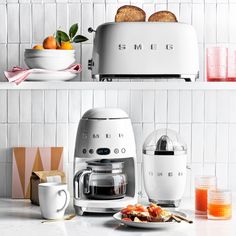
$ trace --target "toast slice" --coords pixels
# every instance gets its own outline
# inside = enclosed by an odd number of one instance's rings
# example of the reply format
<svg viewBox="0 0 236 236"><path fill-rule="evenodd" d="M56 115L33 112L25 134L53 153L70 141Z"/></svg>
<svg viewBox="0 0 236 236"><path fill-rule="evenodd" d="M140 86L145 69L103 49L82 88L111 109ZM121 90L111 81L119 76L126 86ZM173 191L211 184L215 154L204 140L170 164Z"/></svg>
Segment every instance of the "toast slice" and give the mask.
<svg viewBox="0 0 236 236"><path fill-rule="evenodd" d="M162 216L157 216L155 217L151 216L147 213L141 212L133 212L129 214L122 214L122 218L128 218L132 220L133 221L138 222L139 219L139 222L165 222L165 218L161 217Z"/></svg>
<svg viewBox="0 0 236 236"><path fill-rule="evenodd" d="M117 10L117 12L115 18L115 22L141 22L145 21L146 17L146 13L140 8L135 6L129 5L125 5L121 7Z"/></svg>
<svg viewBox="0 0 236 236"><path fill-rule="evenodd" d="M151 22L177 22L177 18L176 17L172 12L168 11L160 11L156 12L149 17L148 21Z"/></svg>

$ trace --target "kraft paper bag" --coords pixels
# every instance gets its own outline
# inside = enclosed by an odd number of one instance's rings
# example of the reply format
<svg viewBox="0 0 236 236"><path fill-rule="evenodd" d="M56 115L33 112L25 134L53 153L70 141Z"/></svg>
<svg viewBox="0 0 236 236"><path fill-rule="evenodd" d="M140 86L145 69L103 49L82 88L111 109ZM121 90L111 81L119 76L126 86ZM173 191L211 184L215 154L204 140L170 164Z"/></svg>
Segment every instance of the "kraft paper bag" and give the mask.
<svg viewBox="0 0 236 236"><path fill-rule="evenodd" d="M38 189L38 185L41 183L49 182L66 183L66 178L65 173L61 171L54 170L52 171L33 171L30 180L30 199L32 204L39 205Z"/></svg>

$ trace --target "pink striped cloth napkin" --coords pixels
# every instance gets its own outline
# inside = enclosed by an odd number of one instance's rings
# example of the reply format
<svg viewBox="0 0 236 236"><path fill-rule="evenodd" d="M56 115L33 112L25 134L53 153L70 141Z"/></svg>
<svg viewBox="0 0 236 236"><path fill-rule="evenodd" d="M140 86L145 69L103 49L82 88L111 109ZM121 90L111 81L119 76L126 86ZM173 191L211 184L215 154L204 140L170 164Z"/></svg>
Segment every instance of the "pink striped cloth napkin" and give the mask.
<svg viewBox="0 0 236 236"><path fill-rule="evenodd" d="M19 84L25 80L26 80L28 76L32 73L42 72L49 73L55 73L55 71L46 70L42 69L27 69L19 67L13 67L11 70L7 71L4 72L5 76L8 80L9 82L13 82L18 85ZM63 69L63 73L65 71L73 73L80 73L82 69L82 66L79 64L76 64L72 65L68 68L64 70Z"/></svg>

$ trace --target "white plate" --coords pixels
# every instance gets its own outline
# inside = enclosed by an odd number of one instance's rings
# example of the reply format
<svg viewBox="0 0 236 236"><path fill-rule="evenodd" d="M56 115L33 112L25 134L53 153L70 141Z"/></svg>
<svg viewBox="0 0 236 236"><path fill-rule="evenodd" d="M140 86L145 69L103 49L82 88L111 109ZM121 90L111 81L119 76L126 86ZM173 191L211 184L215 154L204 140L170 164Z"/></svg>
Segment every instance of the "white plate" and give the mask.
<svg viewBox="0 0 236 236"><path fill-rule="evenodd" d="M113 215L114 220L115 219L121 223L128 226L140 228L158 229L170 229L185 225L189 224L185 222L181 222L179 223L174 221L170 222L146 222L148 223L142 222L138 222L128 221L122 220L122 214L123 213L119 212ZM187 214L183 212L179 211L176 211L172 210L171 213L178 214L184 217L187 217Z"/></svg>
<svg viewBox="0 0 236 236"><path fill-rule="evenodd" d="M32 73L28 76L26 80L29 81L51 81L49 82L65 81L74 79L78 74L66 71L55 71L54 73L40 72Z"/></svg>

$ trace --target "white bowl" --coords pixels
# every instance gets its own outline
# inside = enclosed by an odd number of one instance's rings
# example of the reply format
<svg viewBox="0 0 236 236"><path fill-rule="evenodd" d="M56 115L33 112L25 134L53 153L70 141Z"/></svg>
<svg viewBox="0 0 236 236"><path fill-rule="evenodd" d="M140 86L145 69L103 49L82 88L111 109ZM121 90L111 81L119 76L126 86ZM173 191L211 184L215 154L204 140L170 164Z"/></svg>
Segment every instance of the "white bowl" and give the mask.
<svg viewBox="0 0 236 236"><path fill-rule="evenodd" d="M75 62L75 51L73 50L44 50L26 49L25 52L24 57L25 55L25 61L26 65L30 68L34 68L50 70L59 71L57 70L62 70L66 69Z"/></svg>
<svg viewBox="0 0 236 236"><path fill-rule="evenodd" d="M33 49L25 49L25 55L39 56L43 56L60 55L70 55L75 54L75 50L69 50L53 49L45 49L41 50Z"/></svg>

